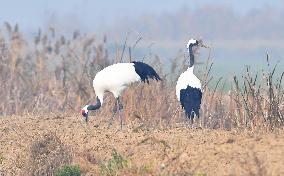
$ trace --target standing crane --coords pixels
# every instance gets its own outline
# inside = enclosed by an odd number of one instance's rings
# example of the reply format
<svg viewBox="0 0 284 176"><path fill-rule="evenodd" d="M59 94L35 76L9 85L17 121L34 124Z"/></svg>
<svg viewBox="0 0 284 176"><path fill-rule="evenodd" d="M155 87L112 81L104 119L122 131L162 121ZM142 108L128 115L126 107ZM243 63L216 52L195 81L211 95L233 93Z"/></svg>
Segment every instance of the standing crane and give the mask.
<svg viewBox="0 0 284 176"><path fill-rule="evenodd" d="M186 116L190 119L191 119L191 123L193 123L193 119L195 115L199 118L199 113L201 102L202 97L201 84L200 80L194 75L194 63L195 55L194 51L199 47L206 47L201 40L191 39L190 39L187 44L187 49L190 59L190 61L188 69L180 75L177 81L176 88L176 94L178 101L180 101L182 107L185 111Z"/></svg>
<svg viewBox="0 0 284 176"><path fill-rule="evenodd" d="M118 111L124 108L119 98L124 89L126 89L128 85L135 82L140 81L149 83L149 79L162 80L153 68L147 64L142 62L134 62L128 63L119 63L111 65L98 72L95 77L93 81L93 87L95 91L96 95L96 105L89 104L91 105L85 105L81 110L81 114L85 117L85 121L88 122L88 112L91 110L96 110L100 108L103 104L104 92L108 91L112 93L116 100L114 108ZM120 124L122 129L122 119L120 115Z"/></svg>

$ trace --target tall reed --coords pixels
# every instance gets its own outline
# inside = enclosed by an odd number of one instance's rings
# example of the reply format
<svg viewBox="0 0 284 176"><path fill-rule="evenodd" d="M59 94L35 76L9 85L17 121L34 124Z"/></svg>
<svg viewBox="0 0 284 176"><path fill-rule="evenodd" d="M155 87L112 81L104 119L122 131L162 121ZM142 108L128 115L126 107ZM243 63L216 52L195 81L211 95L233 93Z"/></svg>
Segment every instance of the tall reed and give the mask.
<svg viewBox="0 0 284 176"><path fill-rule="evenodd" d="M98 41L93 35L82 35L76 30L71 38L58 35L54 29L50 29L45 32L39 31L32 42L24 38L17 25L13 26L6 22L0 33L0 99L0 115L5 115L27 113L45 113L56 112L77 113L82 106L95 100L95 96L92 86L92 80L97 72L109 65L118 62L125 62L145 59L152 64L162 77L162 82L152 81L149 85L140 83L134 84L123 93L124 111L125 122L129 124L135 120L150 126L170 126L175 122L179 122L185 119L183 112L175 96L175 84L179 74L187 68L187 59L183 56L183 52L179 52L171 61L170 70L166 75L161 58L153 54L150 58L134 58L132 54L143 37L139 37L133 44L129 44L127 36L122 47L116 47L116 58L110 58L107 48L107 37L105 36L102 41ZM204 128L246 128L254 130L260 127L271 130L284 125L284 120L283 80L284 71L279 77L275 73L277 66L271 68L268 54L267 59L268 69L257 74L253 73L249 66L241 76L236 76L231 80L227 81L222 78L214 78L211 73L214 67L209 54L203 74L199 74L203 84L203 98L201 112L201 123ZM105 104L100 111L95 115L104 118L111 116L111 111L114 101L110 94L107 94ZM224 91L224 88L227 84L231 85L230 91Z"/></svg>

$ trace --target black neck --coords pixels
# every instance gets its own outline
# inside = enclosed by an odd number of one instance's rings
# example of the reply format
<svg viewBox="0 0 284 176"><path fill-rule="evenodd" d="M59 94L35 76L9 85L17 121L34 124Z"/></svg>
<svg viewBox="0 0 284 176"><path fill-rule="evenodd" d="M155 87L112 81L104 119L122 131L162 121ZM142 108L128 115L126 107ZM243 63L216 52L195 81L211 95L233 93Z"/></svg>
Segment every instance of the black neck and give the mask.
<svg viewBox="0 0 284 176"><path fill-rule="evenodd" d="M189 50L190 60L189 68L190 66L191 68L194 64L194 54L192 48L192 46L190 46L188 50Z"/></svg>
<svg viewBox="0 0 284 176"><path fill-rule="evenodd" d="M95 105L89 105L87 109L88 110L95 110L100 108L101 107L101 103L98 97L97 96L97 101Z"/></svg>

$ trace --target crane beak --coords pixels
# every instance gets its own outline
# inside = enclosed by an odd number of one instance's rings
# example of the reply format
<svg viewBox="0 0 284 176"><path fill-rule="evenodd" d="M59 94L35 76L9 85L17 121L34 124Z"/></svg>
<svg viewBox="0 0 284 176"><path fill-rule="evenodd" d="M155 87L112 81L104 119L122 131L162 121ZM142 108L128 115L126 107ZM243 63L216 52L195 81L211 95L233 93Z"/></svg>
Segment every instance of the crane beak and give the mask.
<svg viewBox="0 0 284 176"><path fill-rule="evenodd" d="M204 44L202 39L200 39L199 41L198 39L198 44L200 47L209 48L209 46L208 46L205 44Z"/></svg>
<svg viewBox="0 0 284 176"><path fill-rule="evenodd" d="M88 120L88 112L85 112L85 110L81 110L81 113L84 118L85 116L85 121L87 124Z"/></svg>
<svg viewBox="0 0 284 176"><path fill-rule="evenodd" d="M201 42L200 47L208 48L210 47L206 45L202 43Z"/></svg>

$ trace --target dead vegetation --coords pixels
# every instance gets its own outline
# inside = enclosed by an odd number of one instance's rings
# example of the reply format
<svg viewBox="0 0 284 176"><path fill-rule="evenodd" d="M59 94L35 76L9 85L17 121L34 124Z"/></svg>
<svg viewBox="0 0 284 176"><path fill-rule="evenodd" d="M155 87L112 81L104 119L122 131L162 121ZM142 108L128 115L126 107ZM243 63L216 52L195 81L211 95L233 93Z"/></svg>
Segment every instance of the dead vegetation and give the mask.
<svg viewBox="0 0 284 176"><path fill-rule="evenodd" d="M275 144L275 153L271 150L269 161L281 163L279 158L282 144L277 137L270 135L263 140L243 133L237 134L235 130L251 133L258 132L278 132L284 125L284 95L282 78L284 74L276 74L277 67L269 66L269 56L267 55L268 68L255 74L248 68L242 76L235 76L233 80L226 80L222 78L214 78L211 73L213 66L209 55L208 60L199 76L203 83L203 98L201 112L201 123L203 130L197 131L187 128L183 112L175 96L175 83L179 74L186 69L187 61L182 53L172 60L169 74L157 55L146 59L160 72L163 82L152 81L149 85L140 83L134 84L124 92L122 97L124 104L123 114L126 131L117 132L117 130L105 128L108 120L111 116L111 110L115 100L108 93L101 110L93 113L89 125L84 126L78 111L82 106L95 100L95 96L92 87L92 80L96 73L106 66L116 62L134 60L130 53L135 52L135 47L139 44L140 38L132 46L126 39L122 48L116 47L116 58L110 59L107 47L107 37L98 42L94 36L82 35L76 30L71 38L57 35L55 29L49 29L43 33L40 29L32 42L24 38L18 27L6 23L0 33L0 108L1 122L0 171L11 175L23 174L34 175L52 175L57 168L66 164L78 163L84 174L95 175L100 173L104 175L154 175L158 173L166 175L172 174L181 175L196 174L200 175L211 173L220 175L233 174L265 175L274 171L273 165L265 166L262 162L267 163L264 151L270 150L270 143L268 139L272 138ZM229 84L229 90L225 91L225 84ZM253 148L254 144L261 149ZM262 149L262 141L266 144ZM12 116L14 113L21 116ZM256 151L260 153L250 153Z"/></svg>
<svg viewBox="0 0 284 176"><path fill-rule="evenodd" d="M95 36L81 35L79 31L75 31L72 37L57 36L55 29L49 29L43 33L40 29L32 42L24 38L17 25L13 26L6 22L0 34L1 51L0 56L1 87L0 96L0 114L5 115L29 113L64 112L77 112L85 104L94 101L95 96L92 87L92 80L96 73L108 65L125 60L134 60L131 55L141 38L136 41L134 45L128 44L127 37L121 50L117 48L116 58L110 59L106 46L107 42L106 36L102 41L97 41ZM267 56L268 69L253 75L248 66L246 73L240 76L235 76L233 80L227 81L222 78L215 78L211 75L212 65L209 54L207 63L199 77L201 78L204 86L203 91L202 115L201 122L204 128L223 128L230 129L234 127L241 128L247 128L255 130L259 127L271 130L284 124L283 115L283 84L282 80L284 72L280 75L275 74L276 67L269 66L269 56ZM158 55L151 58L145 58L162 74L163 82L153 82L149 85L135 84L124 93L123 98L125 105L124 115L126 123L130 123L134 119L138 119L145 124L153 126L169 125L173 122L181 119L182 112L175 96L175 84L177 77L186 67L187 60L180 52L177 57L172 59L170 73L166 74ZM109 106L113 106L113 99L107 96L105 108L95 115L110 115ZM230 85L230 91L223 91L226 84Z"/></svg>
<svg viewBox="0 0 284 176"><path fill-rule="evenodd" d="M142 125L140 121L132 122L132 126L125 126L121 132L117 123L108 129L105 117L96 118L91 121L89 125L85 125L83 119L78 115L65 115L59 118L55 115L36 116L32 115L26 115L24 116L5 116L0 119L1 124L0 129L1 136L0 141L0 151L2 159L2 173L6 175L32 175L37 171L43 172L46 171L44 175L59 168L64 168L65 165L74 166L80 165L80 170L83 175L284 175L283 163L284 130L278 130L272 133L256 133L251 131L231 129L230 131L218 129L214 130L208 129L192 129L180 124L176 124L166 128L153 128L145 125L136 131L132 130ZM17 135L12 129L11 122L17 121Z"/></svg>
<svg viewBox="0 0 284 176"><path fill-rule="evenodd" d="M29 159L27 163L28 172L27 175L53 175L55 171L64 165L69 164L70 164L72 160L72 156L70 148L69 148L64 144L61 141L55 134L51 133L47 134L46 134L32 142L30 149L30 154Z"/></svg>

